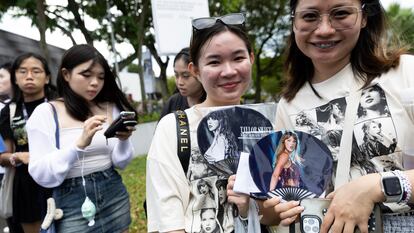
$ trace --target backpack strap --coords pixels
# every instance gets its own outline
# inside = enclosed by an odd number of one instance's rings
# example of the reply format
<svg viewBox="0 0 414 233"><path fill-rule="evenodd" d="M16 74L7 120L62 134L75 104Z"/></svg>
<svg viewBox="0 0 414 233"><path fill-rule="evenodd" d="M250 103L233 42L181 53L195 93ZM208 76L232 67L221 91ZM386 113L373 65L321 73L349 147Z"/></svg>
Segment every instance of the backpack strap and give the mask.
<svg viewBox="0 0 414 233"><path fill-rule="evenodd" d="M54 119L56 128L55 133L56 146L59 150L60 147L59 132L59 126L57 112L55 106L53 104L49 103L51 105L53 112Z"/></svg>
<svg viewBox="0 0 414 233"><path fill-rule="evenodd" d="M189 163L191 151L190 133L187 115L186 115L185 111L179 110L178 110L174 112L176 118L177 134L177 154L185 174L187 174Z"/></svg>
<svg viewBox="0 0 414 233"><path fill-rule="evenodd" d="M357 112L358 106L361 96L362 90L356 90L350 94L347 105L345 115L345 119L342 136L340 144L340 149L338 158L336 174L335 179L335 190L340 187L340 186L349 182L350 174L351 157L352 151L353 133L355 121L357 116Z"/></svg>
<svg viewBox="0 0 414 233"><path fill-rule="evenodd" d="M16 103L14 102L10 102L9 107L9 115L10 113L9 118L10 126L12 125L12 121L15 115L16 109Z"/></svg>

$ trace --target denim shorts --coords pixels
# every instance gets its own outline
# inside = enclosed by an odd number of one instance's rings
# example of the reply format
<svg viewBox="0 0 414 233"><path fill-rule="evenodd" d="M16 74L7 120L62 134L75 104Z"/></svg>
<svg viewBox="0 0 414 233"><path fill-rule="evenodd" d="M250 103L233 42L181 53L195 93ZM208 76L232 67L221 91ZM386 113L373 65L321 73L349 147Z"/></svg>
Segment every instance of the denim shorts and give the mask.
<svg viewBox="0 0 414 233"><path fill-rule="evenodd" d="M82 232L99 233L120 233L128 229L131 222L129 196L120 175L112 168L102 171L93 173L85 176L87 197L95 204L96 208L95 222L94 226L89 227L86 219L82 217L81 207L86 197L81 177L71 178L67 179L58 187L54 188L53 194L56 203L56 207L63 210L63 218L54 222L58 233L78 233Z"/></svg>

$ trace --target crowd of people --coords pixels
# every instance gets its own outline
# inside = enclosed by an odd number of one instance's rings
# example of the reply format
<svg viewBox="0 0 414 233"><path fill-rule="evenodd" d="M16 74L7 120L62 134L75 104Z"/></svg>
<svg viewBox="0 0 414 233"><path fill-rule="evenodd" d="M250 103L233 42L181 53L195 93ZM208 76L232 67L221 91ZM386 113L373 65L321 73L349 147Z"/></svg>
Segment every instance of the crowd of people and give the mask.
<svg viewBox="0 0 414 233"><path fill-rule="evenodd" d="M290 0L291 30L286 49L285 64L285 84L277 109L274 127L275 131L285 131L275 151L270 186L271 191L280 187L302 187L299 169L305 169L298 150L299 139L293 131L298 130L320 139L331 153L336 167L340 171L344 155L351 158L344 183L336 177L327 187L322 197L330 199L331 203L318 228L323 233L353 232L357 228L364 233L368 233L368 220L376 203L381 207L384 232L414 232L413 189L414 171L404 169L401 156L406 133L414 129L412 111L406 111L399 95L400 90L414 87L414 56L409 55L405 47L395 47L386 43L388 34L385 12L379 0ZM91 45L74 45L63 54L55 80L45 58L35 53L23 53L10 62L0 66L0 179L3 175L5 167L15 169L12 206L13 214L7 218L8 231L14 233L37 233L48 210L47 199L53 198L57 207L63 211L63 218L54 221L51 231L60 233L91 232L125 233L130 231L131 209L128 193L117 170L127 167L135 152L130 138L135 129L132 125L117 130L114 137L108 137L104 132L119 118L137 113L117 84L117 77L102 54ZM193 19L190 45L177 53L173 62L176 79L176 92L166 103L154 133L146 164L147 232L231 233L276 232L291 231L305 209L298 200L286 201L278 197L259 200L233 190L238 174L218 174L214 167L214 163L239 157L236 139L227 124L231 117L212 112L206 122L212 141L205 153L201 153L196 130L203 119L203 109L240 105L242 97L251 85L254 60L254 50L246 29L246 16L242 13L232 13L224 16ZM181 133L175 113L178 109L185 111L190 142L188 168L184 168L177 149L177 134Z"/></svg>

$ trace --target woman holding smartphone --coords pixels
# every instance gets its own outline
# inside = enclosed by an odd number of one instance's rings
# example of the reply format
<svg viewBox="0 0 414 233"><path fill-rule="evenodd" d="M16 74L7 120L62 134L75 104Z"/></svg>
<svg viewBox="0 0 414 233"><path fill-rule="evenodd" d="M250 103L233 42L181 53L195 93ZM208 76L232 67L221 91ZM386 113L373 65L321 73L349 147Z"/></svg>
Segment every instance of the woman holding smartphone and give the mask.
<svg viewBox="0 0 414 233"><path fill-rule="evenodd" d="M106 139L104 135L105 130L121 111L135 111L129 103L116 83L116 76L112 73L106 60L94 47L87 45L76 45L69 49L63 56L57 79L58 91L61 98L48 104L42 104L35 110L27 125L31 154L29 172L36 182L45 187L53 188L53 195L55 199L57 208L61 208L64 214L63 218L55 223L58 233L81 232L128 232L128 227L131 222L129 196L120 176L114 168L125 168L135 152L129 139L135 127L128 126L126 131L117 131L114 138ZM55 122L54 110L57 114L57 122ZM55 123L59 125L57 129Z"/></svg>

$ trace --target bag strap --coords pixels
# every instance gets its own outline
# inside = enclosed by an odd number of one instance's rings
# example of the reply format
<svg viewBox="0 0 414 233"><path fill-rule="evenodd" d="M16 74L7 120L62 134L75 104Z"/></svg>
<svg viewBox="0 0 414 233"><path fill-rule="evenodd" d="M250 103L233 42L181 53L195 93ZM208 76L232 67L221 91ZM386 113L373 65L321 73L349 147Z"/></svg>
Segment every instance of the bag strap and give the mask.
<svg viewBox="0 0 414 233"><path fill-rule="evenodd" d="M349 182L349 175L351 159L353 138L353 134L354 124L356 119L358 106L360 99L362 91L361 89L354 91L350 94L346 110L345 116L345 120L343 128L343 131L340 144L340 149L338 157L337 167L335 181L335 189L339 188L342 185Z"/></svg>
<svg viewBox="0 0 414 233"><path fill-rule="evenodd" d="M56 128L55 133L56 146L59 150L60 147L59 132L59 125L58 120L57 111L54 105L50 103L49 104L51 105L53 112L54 119Z"/></svg>
<svg viewBox="0 0 414 233"><path fill-rule="evenodd" d="M9 107L9 117L10 127L12 124L12 119L14 118L16 110L16 103L14 102L10 102Z"/></svg>
<svg viewBox="0 0 414 233"><path fill-rule="evenodd" d="M191 151L190 133L187 115L185 112L186 111L178 110L174 112L176 118L177 134L177 154L185 174L187 174L189 163Z"/></svg>

